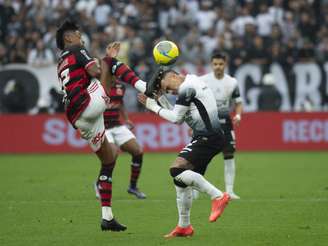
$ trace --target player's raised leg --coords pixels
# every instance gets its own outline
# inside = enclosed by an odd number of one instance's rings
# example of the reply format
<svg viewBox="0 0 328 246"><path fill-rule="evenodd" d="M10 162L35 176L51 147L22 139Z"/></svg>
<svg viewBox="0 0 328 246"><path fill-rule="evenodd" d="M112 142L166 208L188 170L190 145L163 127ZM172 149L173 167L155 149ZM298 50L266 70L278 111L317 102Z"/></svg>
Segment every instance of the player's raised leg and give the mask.
<svg viewBox="0 0 328 246"><path fill-rule="evenodd" d="M229 195L227 193L223 193L217 188L205 179L202 175L191 170L189 170L180 167L184 165L178 165L173 166L170 170L171 176L174 178L175 182L180 182L184 184L207 194L211 197L212 203L212 208L211 213L209 219L210 222L214 222L223 212L230 199ZM179 157L176 159L180 159L180 163L184 162L183 158Z"/></svg>

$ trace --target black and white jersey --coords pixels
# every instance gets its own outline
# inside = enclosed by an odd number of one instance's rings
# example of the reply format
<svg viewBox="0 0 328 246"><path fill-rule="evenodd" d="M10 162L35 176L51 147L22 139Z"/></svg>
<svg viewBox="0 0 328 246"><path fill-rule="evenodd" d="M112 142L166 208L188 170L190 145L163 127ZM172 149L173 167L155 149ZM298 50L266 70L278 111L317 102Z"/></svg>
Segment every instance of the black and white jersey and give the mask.
<svg viewBox="0 0 328 246"><path fill-rule="evenodd" d="M160 116L175 123L180 123L185 122L192 128L194 136L209 136L217 133L222 131L220 125L218 117L217 118L218 113L215 98L211 90L198 76L194 75L186 75L184 82L180 86L178 90L178 97L175 105L172 111L164 109L159 111Z"/></svg>
<svg viewBox="0 0 328 246"><path fill-rule="evenodd" d="M217 108L218 106L219 115L228 115L230 111L231 107L231 103L233 102L237 103L242 102L242 98L241 98L237 81L234 77L229 76L228 74L224 74L224 77L221 79L217 79L214 74L215 73L211 72L200 77L209 87L212 90L216 100Z"/></svg>

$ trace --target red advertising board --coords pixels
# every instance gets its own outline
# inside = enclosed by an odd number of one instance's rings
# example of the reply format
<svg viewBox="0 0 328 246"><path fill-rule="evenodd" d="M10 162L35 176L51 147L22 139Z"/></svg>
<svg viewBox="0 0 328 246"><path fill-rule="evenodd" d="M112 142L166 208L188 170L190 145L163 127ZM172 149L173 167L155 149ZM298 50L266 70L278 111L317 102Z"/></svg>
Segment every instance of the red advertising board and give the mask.
<svg viewBox="0 0 328 246"><path fill-rule="evenodd" d="M237 146L239 150L250 150L254 151L261 150L323 150L328 150L328 113L280 113L262 112L260 113L250 113L244 114L240 127L236 128Z"/></svg>
<svg viewBox="0 0 328 246"><path fill-rule="evenodd" d="M237 148L239 150L261 151L270 150L328 150L328 113L245 113L240 126L236 128ZM38 115L34 116L24 115L0 115L0 132L1 136L0 145L0 153L45 153L90 152L88 145L70 125L66 120L64 115ZM168 122L151 113L130 114L131 119L135 124L134 132L139 142L147 152L163 152L172 151L177 152L189 142L188 129L187 125L175 125Z"/></svg>

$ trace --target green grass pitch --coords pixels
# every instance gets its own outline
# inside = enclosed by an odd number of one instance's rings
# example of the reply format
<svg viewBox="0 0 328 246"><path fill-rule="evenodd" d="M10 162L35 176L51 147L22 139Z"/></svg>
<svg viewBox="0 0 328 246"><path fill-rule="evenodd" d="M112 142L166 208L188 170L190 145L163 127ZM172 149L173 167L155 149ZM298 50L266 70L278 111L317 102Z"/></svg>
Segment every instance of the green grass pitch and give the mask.
<svg viewBox="0 0 328 246"><path fill-rule="evenodd" d="M98 172L98 161L94 155L0 155L0 246L56 246L77 245L81 246L136 245L203 245L246 246L263 245L267 246L306 245L328 245L328 152L275 152L255 153L236 153L237 173L235 189L242 199L230 203L221 218L215 223L209 223L210 199L204 194L193 203L191 218L195 231L193 238L178 238L167 240L162 237L177 224L177 216L174 186L168 172L168 167L177 155L173 154L146 154L144 158L144 167L139 186L149 197L145 200L137 200L126 192L130 173L130 156L123 154L119 157L113 179L113 211L118 220L128 226L128 230L122 233L100 232L100 207L94 196L92 184ZM223 188L223 165L222 156L217 156L210 165L206 177L219 188Z"/></svg>

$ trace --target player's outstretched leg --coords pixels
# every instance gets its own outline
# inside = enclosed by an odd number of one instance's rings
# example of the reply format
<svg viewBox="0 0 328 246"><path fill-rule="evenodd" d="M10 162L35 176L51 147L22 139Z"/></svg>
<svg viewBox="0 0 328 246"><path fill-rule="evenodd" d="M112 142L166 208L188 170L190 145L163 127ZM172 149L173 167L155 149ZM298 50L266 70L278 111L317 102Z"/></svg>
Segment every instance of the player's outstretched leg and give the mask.
<svg viewBox="0 0 328 246"><path fill-rule="evenodd" d="M141 171L142 166L143 154L138 154L140 155L133 155L132 158L131 171L130 180L130 184L128 189L127 192L134 195L139 199L145 199L146 197L146 195L138 189L137 184Z"/></svg>
<svg viewBox="0 0 328 246"><path fill-rule="evenodd" d="M175 181L181 182L198 190L206 193L211 197L212 201L212 208L211 213L209 218L210 222L214 222L223 212L230 199L229 195L227 193L223 193L209 182L200 174L193 171L174 167L169 170L171 174Z"/></svg>
<svg viewBox="0 0 328 246"><path fill-rule="evenodd" d="M175 185L177 196L177 205L178 209L179 217L178 225L168 234L164 236L165 238L180 237L188 237L193 235L194 231L192 226L190 222L190 214L192 203L192 188L190 187L180 187L176 182L176 187Z"/></svg>

